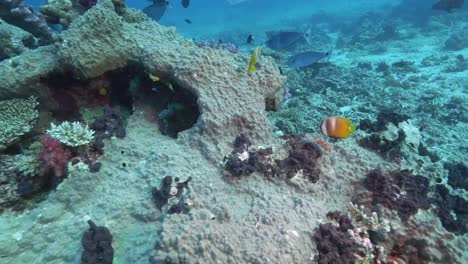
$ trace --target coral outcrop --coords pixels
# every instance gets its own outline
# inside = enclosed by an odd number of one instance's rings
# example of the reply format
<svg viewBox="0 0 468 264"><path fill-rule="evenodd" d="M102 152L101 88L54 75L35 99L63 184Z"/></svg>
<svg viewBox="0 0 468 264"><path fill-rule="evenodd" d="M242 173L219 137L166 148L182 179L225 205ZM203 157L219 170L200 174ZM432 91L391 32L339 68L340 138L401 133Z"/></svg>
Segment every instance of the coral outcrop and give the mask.
<svg viewBox="0 0 468 264"><path fill-rule="evenodd" d="M49 43L53 41L53 36L51 31L48 26L44 17L36 13L31 6L27 4L20 0L2 0L0 3L0 18L11 24L23 29L29 32L42 41L42 43Z"/></svg>
<svg viewBox="0 0 468 264"><path fill-rule="evenodd" d="M207 156L216 155L214 161L220 159L218 150L214 149L215 144L225 149L229 140L243 131L259 142L266 142L270 137L270 128L265 111L265 101L273 101L275 109L280 106L282 98L276 95L281 93L285 83L285 77L281 76L275 63L266 58L263 67L253 74L248 74L246 70L248 54L232 54L223 50L203 49L197 47L192 41L186 40L177 35L173 29L160 26L138 11L128 9L122 17L115 13L113 1L102 1L74 21L67 30L62 33L57 44L26 52L16 58L13 65L7 62L0 62L0 81L4 84L0 90L0 98L17 96L21 94L36 94L40 100L51 100L47 96L48 86L40 79L54 73L67 71L72 73L75 78L83 80L97 77L107 72L127 66L130 61L136 62L145 69L195 94L200 114L199 118L192 128L178 134L178 139L200 147L208 147ZM231 100L241 94L244 100Z"/></svg>
<svg viewBox="0 0 468 264"><path fill-rule="evenodd" d="M11 25L0 19L0 61L9 58L16 56L20 54L25 51L35 47L36 43L34 37L29 33L23 30Z"/></svg>

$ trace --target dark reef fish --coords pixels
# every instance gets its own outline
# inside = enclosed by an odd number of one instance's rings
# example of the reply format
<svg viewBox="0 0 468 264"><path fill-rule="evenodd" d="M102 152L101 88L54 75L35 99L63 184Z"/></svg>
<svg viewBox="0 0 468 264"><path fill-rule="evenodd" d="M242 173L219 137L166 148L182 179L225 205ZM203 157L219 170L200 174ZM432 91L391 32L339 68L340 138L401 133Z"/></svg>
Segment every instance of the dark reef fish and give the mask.
<svg viewBox="0 0 468 264"><path fill-rule="evenodd" d="M143 12L148 16L154 20L159 21L160 19L164 14L169 4L169 1L167 0L153 0L153 4L143 9Z"/></svg>
<svg viewBox="0 0 468 264"><path fill-rule="evenodd" d="M247 38L247 42L246 40L247 44L252 44L254 40L254 36L250 34Z"/></svg>
<svg viewBox="0 0 468 264"><path fill-rule="evenodd" d="M93 6L97 3L97 0L79 0L79 3L83 6L87 8L89 8Z"/></svg>
<svg viewBox="0 0 468 264"><path fill-rule="evenodd" d="M332 52L331 51L327 52L322 52L308 51L310 52L305 52L294 55L289 58L286 64L291 68L300 68L308 66L314 64L330 57Z"/></svg>
<svg viewBox="0 0 468 264"><path fill-rule="evenodd" d="M190 4L190 0L182 0L181 3L184 8L188 8Z"/></svg>
<svg viewBox="0 0 468 264"><path fill-rule="evenodd" d="M464 5L464 0L440 0L432 6L432 9L437 10L442 10L447 12L451 12L453 8L454 9L462 9Z"/></svg>
<svg viewBox="0 0 468 264"><path fill-rule="evenodd" d="M266 43L269 48L277 50L283 50L288 48L302 40L306 40L307 42L308 33L299 32L291 31L278 31L280 32L274 31L276 32L267 32L268 40Z"/></svg>

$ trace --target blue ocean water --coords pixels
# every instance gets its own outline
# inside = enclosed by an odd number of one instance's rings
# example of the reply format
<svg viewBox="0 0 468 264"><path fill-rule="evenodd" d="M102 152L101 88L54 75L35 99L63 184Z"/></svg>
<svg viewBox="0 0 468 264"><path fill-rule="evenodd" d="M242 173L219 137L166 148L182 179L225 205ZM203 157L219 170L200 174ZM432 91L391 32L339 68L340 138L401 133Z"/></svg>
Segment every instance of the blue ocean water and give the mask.
<svg viewBox="0 0 468 264"><path fill-rule="evenodd" d="M101 21L86 16L88 22L66 29L77 17L105 7L78 8L60 17L49 17L46 25L34 16L17 17L17 11L4 10L10 1L0 1L0 254L0 264L9 263L378 263L468 263L468 6L463 0L190 0L188 8L181 6L187 0L171 0L160 21L144 21L107 7L109 20ZM143 10L153 1L126 0L127 7ZM39 8L47 1L27 0L40 16Z"/></svg>

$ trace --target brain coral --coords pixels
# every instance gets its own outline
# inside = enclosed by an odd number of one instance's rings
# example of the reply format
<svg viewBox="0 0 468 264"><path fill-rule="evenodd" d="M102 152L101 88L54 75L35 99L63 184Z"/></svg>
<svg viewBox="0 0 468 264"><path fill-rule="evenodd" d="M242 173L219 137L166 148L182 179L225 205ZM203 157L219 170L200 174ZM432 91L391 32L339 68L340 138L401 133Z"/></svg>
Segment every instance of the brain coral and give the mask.
<svg viewBox="0 0 468 264"><path fill-rule="evenodd" d="M38 116L38 111L35 109L38 104L35 97L30 97L27 99L17 99L5 100L0 102L0 127L2 128L0 131L0 151L4 149L16 141L21 136L29 132L32 128Z"/></svg>

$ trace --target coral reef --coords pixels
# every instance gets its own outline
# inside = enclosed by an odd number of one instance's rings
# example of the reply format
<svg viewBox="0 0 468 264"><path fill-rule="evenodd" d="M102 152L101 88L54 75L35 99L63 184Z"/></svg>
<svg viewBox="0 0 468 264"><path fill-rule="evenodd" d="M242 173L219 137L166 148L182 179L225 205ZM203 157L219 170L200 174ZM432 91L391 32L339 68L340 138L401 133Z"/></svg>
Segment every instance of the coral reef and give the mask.
<svg viewBox="0 0 468 264"><path fill-rule="evenodd" d="M88 220L89 228L83 235L81 242L83 247L83 252L81 256L81 263L87 264L100 263L105 264L109 264L113 263L114 251L112 245L112 236L108 228L101 226L97 226L92 220Z"/></svg>
<svg viewBox="0 0 468 264"><path fill-rule="evenodd" d="M384 172L380 170L372 170L367 176L366 186L373 194L373 204L381 204L393 210L397 210L401 220L406 221L412 215L417 213L418 209L428 209L430 205L428 197L429 185L428 179L420 175L414 175L408 170Z"/></svg>
<svg viewBox="0 0 468 264"><path fill-rule="evenodd" d="M51 1L47 1L47 4L39 7L42 14L44 14L46 21L51 24L59 24L65 29L69 27L70 23L84 12L84 8L79 6L75 0L55 0Z"/></svg>
<svg viewBox="0 0 468 264"><path fill-rule="evenodd" d="M19 66L13 68L5 62L0 62L0 80L4 85L0 92L0 98L24 93L35 94L40 100L50 100L46 92L49 84L40 80L55 73L69 72L77 79L85 80L101 76L107 72L127 66L129 62L137 62L144 69L156 73L164 79L196 94L200 115L193 127L177 134L178 139L196 146L210 146L209 142L221 143L220 147L227 150L229 140L242 132L248 132L251 137L261 143L267 141L271 138L268 120L265 111L265 101L270 99L275 102L273 111L281 107L281 98L276 96L278 92L282 94L286 78L281 76L275 63L268 59L264 61L261 69L250 75L245 71L249 55L245 54L234 54L211 49L201 49L191 42L180 37L171 29L165 28L153 22L142 13L134 10L129 10L121 17L113 11L114 4L107 0L98 3L73 22L67 30L62 33L60 42L55 45L24 53L15 60ZM222 154L210 147L205 153L214 163L222 158ZM231 100L239 94L245 94L245 101ZM27 71L21 67L25 64L33 65ZM35 68L40 57L42 66ZM93 36L92 40L86 36Z"/></svg>
<svg viewBox="0 0 468 264"><path fill-rule="evenodd" d="M36 109L38 103L35 97L30 97L27 99L13 99L0 101L0 127L2 128L0 131L0 152L17 141L21 136L31 131L38 117L39 113Z"/></svg>
<svg viewBox="0 0 468 264"><path fill-rule="evenodd" d="M76 19L97 3L97 0L49 0L46 5L39 6L40 11L45 17L48 23L55 25L60 24L63 29L67 29L74 20ZM124 15L126 8L124 0L113 0L114 8L115 12L120 15Z"/></svg>
<svg viewBox="0 0 468 264"><path fill-rule="evenodd" d="M10 24L17 26L31 33L36 37L40 39L43 44L47 44L53 41L53 36L46 22L44 17L34 12L33 8L29 5L20 0L4 0L0 2L0 18L1 18Z"/></svg>

